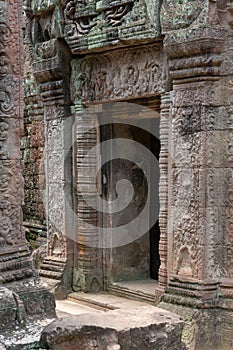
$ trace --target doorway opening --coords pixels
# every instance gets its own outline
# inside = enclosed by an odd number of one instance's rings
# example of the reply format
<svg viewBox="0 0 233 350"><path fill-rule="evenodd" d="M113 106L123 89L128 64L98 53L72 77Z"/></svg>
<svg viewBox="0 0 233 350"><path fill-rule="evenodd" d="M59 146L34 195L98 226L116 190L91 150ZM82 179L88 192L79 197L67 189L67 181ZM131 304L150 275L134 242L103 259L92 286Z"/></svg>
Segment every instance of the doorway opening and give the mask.
<svg viewBox="0 0 233 350"><path fill-rule="evenodd" d="M120 211L104 215L101 219L103 226L112 228L112 232L117 228L124 230L126 226L141 214L145 205L149 199L149 212L147 210L148 230L139 235L140 225L130 226L127 232L128 237L137 237L126 244L109 247L103 250L103 262L104 278L108 281L106 287L110 290L115 288L134 290L141 290L145 295L145 286L151 296L153 281L157 281L160 263L159 248L160 231L158 218L159 208L159 168L158 163L160 150L159 127L160 97L131 100L122 104L123 108L116 108L117 104L105 104L101 116L100 139L101 145L110 140L120 139L121 144L125 145L125 155L121 152L121 157L115 158L114 142L111 147L101 149L101 156L108 154L107 159L113 158L101 167L101 197L112 204L119 196L117 185L123 178L131 183L134 191L130 202ZM139 144L148 151L146 157L141 156L141 164L136 164L127 156L128 152L134 156L138 151ZM149 164L150 178L150 183L148 183L143 167L144 163ZM123 198L127 203L127 192L126 188ZM129 144L123 140L130 140Z"/></svg>

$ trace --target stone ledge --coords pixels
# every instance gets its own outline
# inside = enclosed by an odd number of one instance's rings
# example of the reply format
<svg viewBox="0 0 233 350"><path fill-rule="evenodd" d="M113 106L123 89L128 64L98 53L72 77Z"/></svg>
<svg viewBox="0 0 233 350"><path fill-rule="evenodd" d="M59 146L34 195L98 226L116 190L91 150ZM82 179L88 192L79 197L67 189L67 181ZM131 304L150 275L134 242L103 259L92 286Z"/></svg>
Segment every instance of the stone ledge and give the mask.
<svg viewBox="0 0 233 350"><path fill-rule="evenodd" d="M41 346L54 350L64 350L68 348L71 350L98 350L96 349L105 350L128 350L132 349L149 350L186 350L181 340L181 336L184 323L177 315L149 305L135 308L115 310L109 312L105 314L96 312L89 313L78 316L68 316L54 321L43 330L40 341Z"/></svg>

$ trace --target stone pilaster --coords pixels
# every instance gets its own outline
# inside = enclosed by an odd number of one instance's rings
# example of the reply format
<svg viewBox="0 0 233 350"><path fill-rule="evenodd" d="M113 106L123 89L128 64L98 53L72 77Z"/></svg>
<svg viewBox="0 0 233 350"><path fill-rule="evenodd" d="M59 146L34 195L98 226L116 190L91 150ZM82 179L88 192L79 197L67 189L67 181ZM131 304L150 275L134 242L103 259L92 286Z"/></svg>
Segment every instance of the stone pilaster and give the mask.
<svg viewBox="0 0 233 350"><path fill-rule="evenodd" d="M1 24L0 44L1 50L1 63L0 89L1 93L0 104L0 244L1 248L0 253L0 267L1 275L0 280L1 284L0 291L0 323L3 328L11 326L14 327L17 321L21 322L26 316L41 317L41 315L54 315L54 301L52 296L41 285L33 266L23 227L22 207L24 195L23 187L24 183L22 175L22 164L20 150L20 135L22 130L23 120L23 92L22 81L23 83L22 54L23 45L22 38L22 26L21 17L22 5L20 1L12 1L10 2L1 2L0 6L1 14L0 24Z"/></svg>
<svg viewBox="0 0 233 350"><path fill-rule="evenodd" d="M232 206L231 199L232 165L231 153L232 135L231 109L232 103L232 91L229 84L232 72L231 65L227 63L232 55L229 51L231 34L228 27L221 20L219 4L213 1L202 1L196 9L198 2L177 4L166 13L168 17L164 18L164 29L166 33L164 47L169 59L169 73L172 80L173 98L171 117L171 180L168 195L169 210L168 231L168 246L169 262L168 271L168 286L163 297L162 306L178 313L188 320L184 333L185 342L193 349L232 349L229 330L233 326L229 311L219 309L232 307L230 263L232 256L229 240L232 234L229 224L229 211ZM189 17L185 19L185 8L189 13ZM221 326L223 320L226 321L226 327ZM164 10L170 1L165 1ZM191 324L195 325L195 330L190 327ZM170 18L169 11L174 12ZM207 321L208 329L204 327ZM218 322L215 321L218 314Z"/></svg>
<svg viewBox="0 0 233 350"><path fill-rule="evenodd" d="M45 150L44 155L46 179L46 189L44 197L47 218L48 240L48 255L40 268L40 275L44 278L48 279L49 284L55 286L55 290L57 297L66 296L60 291L65 291L71 287L73 259L73 246L71 242L75 239L75 222L73 209L72 174L72 131L73 119L70 114L69 80L70 64L70 55L69 50L63 42L56 39L52 39L41 43L34 44L36 48L35 59L33 66L33 73L39 85L44 106L45 142Z"/></svg>
<svg viewBox="0 0 233 350"><path fill-rule="evenodd" d="M227 196L227 189L231 176L231 171L227 165L220 164L215 155L217 149L221 147L222 137L218 133L222 109L225 103L221 91L223 80L221 73L221 65L223 57L225 31L222 27L207 25L201 29L191 27L190 31L183 30L183 36L179 33L168 34L165 40L165 49L169 58L169 72L173 82L172 130L171 155L171 189L169 195L170 200L169 239L170 264L169 271L169 285L165 299L183 303L187 297L187 303L201 305L207 303L216 303L220 278L226 275L226 264L227 260L225 239L221 224Z"/></svg>
<svg viewBox="0 0 233 350"><path fill-rule="evenodd" d="M224 257L224 275L222 274L220 281L220 298L219 303L221 307L233 310L233 251L232 247L233 237L233 112L232 83L233 66L228 62L232 62L232 47L233 31L231 30L226 37L224 45L224 51L223 60L221 68L222 80L221 93L223 105L215 111L220 117L221 127L214 131L213 136L215 142L212 147L216 150L215 157L211 160L220 167L219 176L222 182L221 188L219 188L219 192L222 190L225 196L222 203L223 207L219 213L220 218L218 226L218 230L224 238L224 248L225 252ZM228 17L225 16L225 24L232 18L232 15ZM228 3L229 8L233 5Z"/></svg>

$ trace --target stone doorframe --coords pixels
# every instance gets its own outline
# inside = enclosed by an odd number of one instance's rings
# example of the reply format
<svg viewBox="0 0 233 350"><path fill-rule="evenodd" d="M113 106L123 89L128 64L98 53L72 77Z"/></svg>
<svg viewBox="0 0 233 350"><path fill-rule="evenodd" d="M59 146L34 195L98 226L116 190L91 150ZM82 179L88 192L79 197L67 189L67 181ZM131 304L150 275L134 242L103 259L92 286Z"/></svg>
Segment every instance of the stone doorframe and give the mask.
<svg viewBox="0 0 233 350"><path fill-rule="evenodd" d="M94 132L88 136L89 142L83 142L82 135L85 128L95 127L97 118L94 111L101 108L101 104L110 102L131 101L145 98L152 99L160 96L161 100L160 113L160 140L161 144L160 159L160 165L161 173L159 190L160 204L160 213L159 217L160 227L160 254L161 264L159 272L159 289L162 293L168 282L167 267L167 253L168 247L167 236L168 214L168 173L169 147L168 143L169 137L169 119L171 103L171 93L165 91L168 83L166 71L167 67L166 58L161 41L153 44L116 50L109 52L89 55L82 59L74 59L70 62L72 67L71 76L71 94L73 98L76 127L75 135L77 148L77 156L75 168L77 168L76 179L77 186L84 188L83 184L88 183L85 198L96 196L96 180L95 176L96 160L90 160L89 171L86 170L87 164L81 165L80 160L90 147L98 143L98 135ZM83 194L78 193L77 208L77 213L79 224L78 240L79 252L78 263L74 270L73 289L78 290L92 290L101 289L103 278L100 268L101 264L101 257L96 249L88 247L91 239L98 239L97 232L94 228L99 215L83 201ZM93 223L92 233L82 225L83 220ZM93 113L89 112L92 105ZM85 107L89 108L87 113Z"/></svg>

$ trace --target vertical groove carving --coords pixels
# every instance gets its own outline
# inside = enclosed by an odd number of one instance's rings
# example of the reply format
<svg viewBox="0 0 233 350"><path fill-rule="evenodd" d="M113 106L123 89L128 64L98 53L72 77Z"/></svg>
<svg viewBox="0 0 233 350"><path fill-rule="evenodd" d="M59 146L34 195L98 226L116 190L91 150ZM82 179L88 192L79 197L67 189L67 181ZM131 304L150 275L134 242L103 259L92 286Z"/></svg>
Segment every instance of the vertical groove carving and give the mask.
<svg viewBox="0 0 233 350"><path fill-rule="evenodd" d="M98 273L97 270L101 268L101 261L99 261L99 253L98 248L99 240L97 227L98 225L98 211L88 203L96 203L97 197L96 175L97 167L97 159L94 153L88 153L97 143L96 116L93 114L87 113L83 114L82 112L76 114L76 144L77 148L76 161L76 170L77 172L76 179L78 202L77 206L78 224L78 238L77 236L79 254L78 261L78 277L75 283L75 287L79 289L89 290L93 289L93 281L95 280L96 283L95 288L99 289Z"/></svg>
<svg viewBox="0 0 233 350"><path fill-rule="evenodd" d="M160 162L160 184L159 188L160 208L160 214L159 218L160 228L160 242L159 246L161 265L159 271L159 285L164 288L167 284L167 250L168 246L167 242L167 238L168 206L168 149L169 127L169 116L171 103L170 98L170 93L168 92L161 96L161 109L160 132L160 140L161 144L160 157L159 164Z"/></svg>

